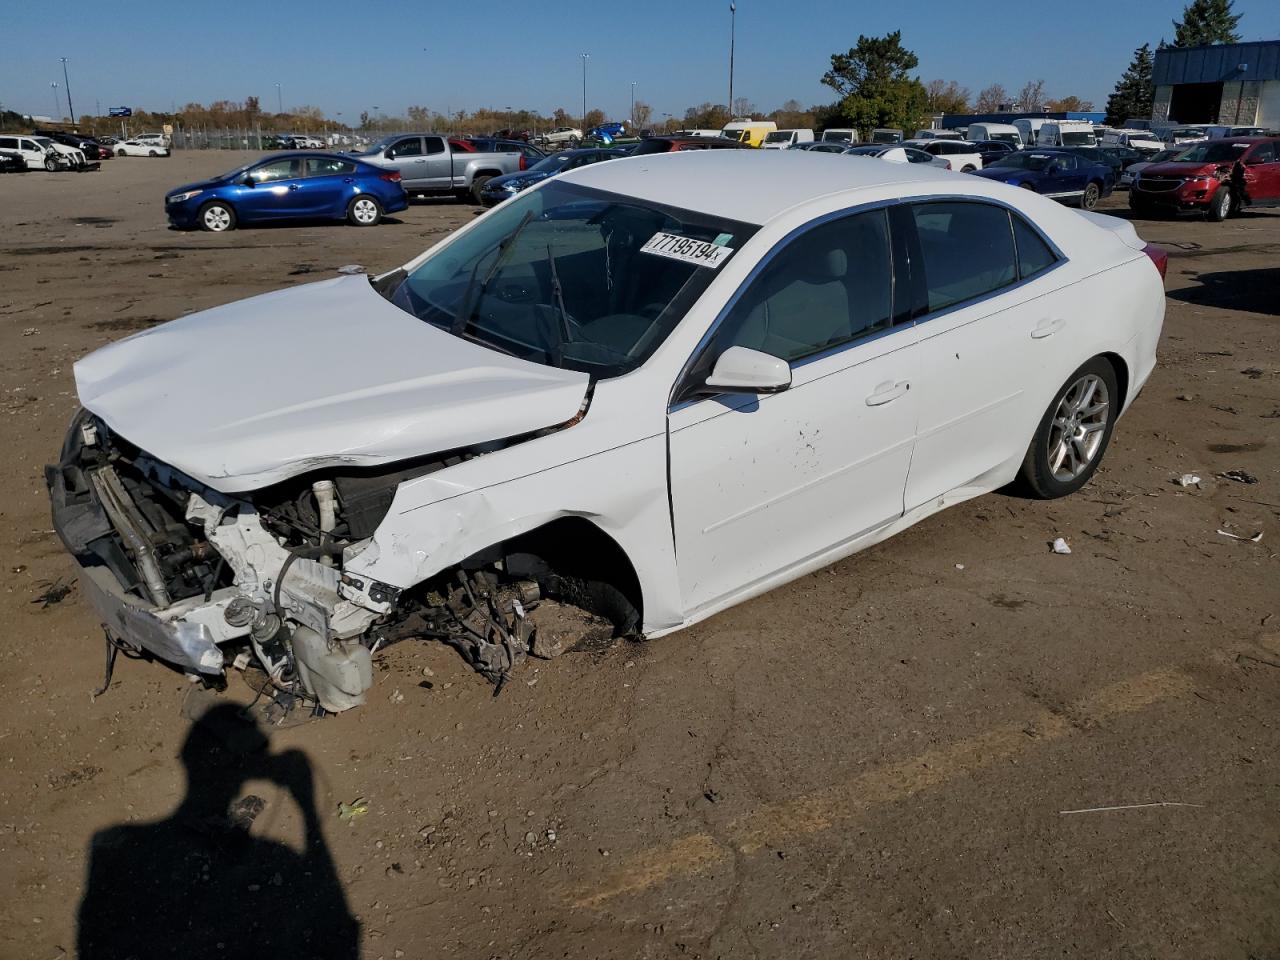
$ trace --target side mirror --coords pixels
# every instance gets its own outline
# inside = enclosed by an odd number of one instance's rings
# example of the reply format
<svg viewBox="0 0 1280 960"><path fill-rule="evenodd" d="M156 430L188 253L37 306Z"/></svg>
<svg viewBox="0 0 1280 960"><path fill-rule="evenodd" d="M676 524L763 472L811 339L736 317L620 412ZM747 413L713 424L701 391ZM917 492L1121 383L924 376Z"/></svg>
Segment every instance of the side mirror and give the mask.
<svg viewBox="0 0 1280 960"><path fill-rule="evenodd" d="M245 175L241 181L243 185L247 187L254 187L256 182L253 176L249 175Z"/></svg>
<svg viewBox="0 0 1280 960"><path fill-rule="evenodd" d="M1053 174L1060 173L1062 172L1062 168L1061 164L1055 162L1051 163L1048 169L1048 173Z"/></svg>
<svg viewBox="0 0 1280 960"><path fill-rule="evenodd" d="M790 387L792 381L790 365L780 358L742 346L733 346L725 350L718 358L705 384L708 391L719 393L744 394L778 393Z"/></svg>

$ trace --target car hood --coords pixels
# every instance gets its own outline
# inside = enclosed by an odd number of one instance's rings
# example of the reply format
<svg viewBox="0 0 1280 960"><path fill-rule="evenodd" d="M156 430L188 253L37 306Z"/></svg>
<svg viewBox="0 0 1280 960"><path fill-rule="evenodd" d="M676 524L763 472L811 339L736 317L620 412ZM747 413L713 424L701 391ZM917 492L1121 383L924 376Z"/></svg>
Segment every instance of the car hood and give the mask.
<svg viewBox="0 0 1280 960"><path fill-rule="evenodd" d="M1011 182L1035 177L1036 171L1020 168L987 167L973 172L969 175L1003 182Z"/></svg>
<svg viewBox="0 0 1280 960"><path fill-rule="evenodd" d="M1144 175L1165 176L1183 176L1210 175L1220 167L1232 167L1232 161L1210 162L1206 163L1192 162L1167 161L1151 164L1143 169Z"/></svg>
<svg viewBox="0 0 1280 960"><path fill-rule="evenodd" d="M200 312L142 332L98 350L74 364L80 402L126 440L209 487L228 493L256 489L303 473L334 466L373 466L516 436L566 422L579 412L590 380L586 374L520 360L460 338L411 316L379 295L364 276L349 276L295 287Z"/></svg>
<svg viewBox="0 0 1280 960"><path fill-rule="evenodd" d="M528 170L494 177L487 182L486 188L497 188L511 182L523 182L527 184L532 184L548 178L551 174L540 172L533 172Z"/></svg>

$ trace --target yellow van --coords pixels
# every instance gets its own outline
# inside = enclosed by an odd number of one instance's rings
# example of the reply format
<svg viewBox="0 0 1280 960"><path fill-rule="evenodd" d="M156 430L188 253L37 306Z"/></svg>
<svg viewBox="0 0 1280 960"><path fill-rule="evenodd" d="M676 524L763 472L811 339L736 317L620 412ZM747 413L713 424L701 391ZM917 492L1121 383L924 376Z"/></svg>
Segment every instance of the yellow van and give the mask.
<svg viewBox="0 0 1280 960"><path fill-rule="evenodd" d="M772 121L757 121L749 119L739 119L731 122L724 127L721 133L724 137L735 140L752 147L761 147L767 135L777 130L777 124Z"/></svg>

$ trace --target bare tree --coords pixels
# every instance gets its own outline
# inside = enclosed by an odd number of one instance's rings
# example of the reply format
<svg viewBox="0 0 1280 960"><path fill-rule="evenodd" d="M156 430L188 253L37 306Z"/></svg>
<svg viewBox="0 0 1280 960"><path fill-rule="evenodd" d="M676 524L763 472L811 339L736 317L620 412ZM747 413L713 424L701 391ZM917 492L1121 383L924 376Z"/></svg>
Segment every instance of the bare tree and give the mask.
<svg viewBox="0 0 1280 960"><path fill-rule="evenodd" d="M1009 101L1009 97L1005 88L999 82L981 90L978 95L975 107L977 113L990 113L998 111L999 107Z"/></svg>
<svg viewBox="0 0 1280 960"><path fill-rule="evenodd" d="M944 81L936 78L925 85L929 111L933 114L948 114L967 113L969 109L970 90L960 87L956 81Z"/></svg>
<svg viewBox="0 0 1280 960"><path fill-rule="evenodd" d="M1045 88L1045 83L1043 79L1038 79L1024 84L1018 95L1018 103L1022 111L1034 111L1041 110L1046 99Z"/></svg>
<svg viewBox="0 0 1280 960"><path fill-rule="evenodd" d="M1045 109L1051 112L1083 112L1092 111L1094 106L1092 101L1084 100L1074 94L1058 99L1050 99L1045 104Z"/></svg>

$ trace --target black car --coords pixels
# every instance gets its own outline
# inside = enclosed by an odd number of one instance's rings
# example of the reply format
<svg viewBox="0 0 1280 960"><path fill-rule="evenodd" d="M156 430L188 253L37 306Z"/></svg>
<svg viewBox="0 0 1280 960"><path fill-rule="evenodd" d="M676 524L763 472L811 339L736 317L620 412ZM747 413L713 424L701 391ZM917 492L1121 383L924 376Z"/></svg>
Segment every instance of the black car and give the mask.
<svg viewBox="0 0 1280 960"><path fill-rule="evenodd" d="M95 138L78 134L59 131L37 130L35 135L47 137L58 143L81 150L84 154L87 161L99 161L114 154L104 148Z"/></svg>
<svg viewBox="0 0 1280 960"><path fill-rule="evenodd" d="M27 169L26 164L22 157L15 154L4 152L0 152L0 173L24 172Z"/></svg>
<svg viewBox="0 0 1280 960"><path fill-rule="evenodd" d="M974 141L971 146L981 157L984 168L985 167L1018 149L1014 145L1005 141L990 140Z"/></svg>
<svg viewBox="0 0 1280 960"><path fill-rule="evenodd" d="M1071 153L1095 163L1102 164L1110 168L1117 183L1123 169L1131 163L1136 162L1143 158L1140 155L1131 160L1124 160L1115 152L1122 150L1132 153L1138 153L1129 148L1092 146L1064 146L1053 148L1058 151Z"/></svg>

